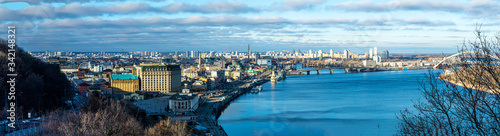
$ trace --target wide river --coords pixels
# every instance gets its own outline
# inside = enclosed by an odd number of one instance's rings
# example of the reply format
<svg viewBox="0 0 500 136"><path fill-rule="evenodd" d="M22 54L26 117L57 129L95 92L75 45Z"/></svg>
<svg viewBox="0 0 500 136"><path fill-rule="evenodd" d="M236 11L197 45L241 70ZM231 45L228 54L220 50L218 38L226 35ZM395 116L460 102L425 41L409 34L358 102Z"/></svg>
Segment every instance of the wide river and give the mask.
<svg viewBox="0 0 500 136"><path fill-rule="evenodd" d="M323 70L318 76L314 70L310 75L299 75L289 76L284 80L278 82L274 85L269 83L263 84L263 91L257 94L244 94L231 103L218 120L229 136L262 135L356 135L391 135L397 132L397 125L399 121L396 117L400 111L406 108L414 110L412 100L423 99L417 80L424 79L424 75L429 70L416 70L394 71L359 73L353 73L345 74L343 70L337 68L333 74L329 74L329 70Z"/></svg>

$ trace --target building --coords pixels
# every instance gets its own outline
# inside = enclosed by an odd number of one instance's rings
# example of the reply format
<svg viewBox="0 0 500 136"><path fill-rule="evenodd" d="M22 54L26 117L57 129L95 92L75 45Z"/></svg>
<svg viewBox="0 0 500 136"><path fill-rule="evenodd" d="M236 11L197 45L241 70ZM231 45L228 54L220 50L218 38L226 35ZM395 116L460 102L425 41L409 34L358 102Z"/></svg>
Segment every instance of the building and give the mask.
<svg viewBox="0 0 500 136"><path fill-rule="evenodd" d="M93 67L93 72L96 73L102 73L104 69L102 66L98 65L97 65Z"/></svg>
<svg viewBox="0 0 500 136"><path fill-rule="evenodd" d="M385 51L379 52L379 55L382 60L383 59L389 59L389 54L388 50L383 50Z"/></svg>
<svg viewBox="0 0 500 136"><path fill-rule="evenodd" d="M376 66L376 62L372 60L363 60L363 66L366 67L372 67Z"/></svg>
<svg viewBox="0 0 500 136"><path fill-rule="evenodd" d="M373 58L376 58L378 56L377 52L378 54L377 49L377 47L374 47L373 52L374 54Z"/></svg>
<svg viewBox="0 0 500 136"><path fill-rule="evenodd" d="M94 84L90 86L89 89L89 93L97 92L101 93L102 92L102 88L98 85L96 84Z"/></svg>
<svg viewBox="0 0 500 136"><path fill-rule="evenodd" d="M317 58L318 56L321 60L322 58L322 54L323 54L322 50L319 50L318 53Z"/></svg>
<svg viewBox="0 0 500 136"><path fill-rule="evenodd" d="M271 66L272 64L272 60L270 59L257 59L257 65L262 65Z"/></svg>
<svg viewBox="0 0 500 136"><path fill-rule="evenodd" d="M169 98L169 110L170 110L177 114L181 114L185 112L190 112L188 111L195 112L198 107L198 95L193 94L189 93L190 94L176 94Z"/></svg>
<svg viewBox="0 0 500 136"><path fill-rule="evenodd" d="M190 53L191 57L191 58L195 58L199 57L199 51L191 51L191 55Z"/></svg>
<svg viewBox="0 0 500 136"><path fill-rule="evenodd" d="M199 106L199 95L194 94L190 93L189 89L185 88L186 89L183 89L182 93L176 94L169 98L168 109L168 114L167 114L172 120L177 121L193 121L197 120L197 118L196 111Z"/></svg>
<svg viewBox="0 0 500 136"><path fill-rule="evenodd" d="M144 95L136 93L129 93L131 94L127 94L123 95L123 99L134 100L144 100Z"/></svg>
<svg viewBox="0 0 500 136"><path fill-rule="evenodd" d="M198 98L199 100L199 95L193 94L189 92L189 89L183 89L182 92L173 96L168 99L168 110L167 108L168 114L167 112L168 117L172 119L174 121L196 121L198 117L198 115L196 115L196 108L197 110L199 105Z"/></svg>
<svg viewBox="0 0 500 136"><path fill-rule="evenodd" d="M154 64L140 64L142 65L136 67L137 75L140 81L140 89L145 91L152 92L159 92L164 93L177 92L181 90L181 69L179 65L168 65L156 64L152 63Z"/></svg>
<svg viewBox="0 0 500 136"><path fill-rule="evenodd" d="M139 90L139 80L137 76L136 75L128 74L111 74L111 80L110 78L111 83L111 87L113 92L117 91L132 92Z"/></svg>
<svg viewBox="0 0 500 136"><path fill-rule="evenodd" d="M347 49L345 49L344 52L344 59L350 59L350 51Z"/></svg>
<svg viewBox="0 0 500 136"><path fill-rule="evenodd" d="M334 54L333 49L330 49L330 57L333 58L334 56Z"/></svg>
<svg viewBox="0 0 500 136"><path fill-rule="evenodd" d="M308 53L309 58L310 58L314 57L312 55L312 50L310 49Z"/></svg>
<svg viewBox="0 0 500 136"><path fill-rule="evenodd" d="M78 83L79 94L82 95L88 92L91 85L87 83L83 82L82 81L79 85Z"/></svg>
<svg viewBox="0 0 500 136"><path fill-rule="evenodd" d="M373 49L371 47L369 50L369 58L373 58Z"/></svg>

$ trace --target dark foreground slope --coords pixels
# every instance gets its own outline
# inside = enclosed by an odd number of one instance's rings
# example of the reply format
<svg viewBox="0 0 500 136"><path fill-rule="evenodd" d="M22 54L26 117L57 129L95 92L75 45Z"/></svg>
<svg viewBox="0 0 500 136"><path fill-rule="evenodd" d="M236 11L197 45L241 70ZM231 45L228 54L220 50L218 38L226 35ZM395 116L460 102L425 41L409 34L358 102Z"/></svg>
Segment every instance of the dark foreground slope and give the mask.
<svg viewBox="0 0 500 136"><path fill-rule="evenodd" d="M68 106L65 102L71 99L73 86L63 73L61 73L58 65L53 65L45 63L38 59L33 57L22 49L17 47L15 55L15 65L17 75L16 80L16 92L17 117L26 116L27 112L37 113L54 109ZM6 110L7 107L6 102L10 102L7 99L7 94L9 90L10 86L6 81L10 79L7 77L8 71L8 60L7 56L9 47L6 41L0 38L0 93L0 108ZM5 118L7 112L0 112L2 118Z"/></svg>

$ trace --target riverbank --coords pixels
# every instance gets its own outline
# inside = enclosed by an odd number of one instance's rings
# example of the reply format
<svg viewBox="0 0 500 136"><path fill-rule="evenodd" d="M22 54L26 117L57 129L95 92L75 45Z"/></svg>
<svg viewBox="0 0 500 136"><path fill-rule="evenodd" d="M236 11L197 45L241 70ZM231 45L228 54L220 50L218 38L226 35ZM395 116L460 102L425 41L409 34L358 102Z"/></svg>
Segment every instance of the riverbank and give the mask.
<svg viewBox="0 0 500 136"><path fill-rule="evenodd" d="M241 82L237 84L235 88L227 90L220 90L221 95L213 96L205 96L206 102L198 108L198 116L197 120L200 124L208 129L212 135L221 136L227 136L227 134L223 128L219 125L217 120L224 111L230 104L231 102L247 92L254 87L261 85L268 82L267 76L268 76L270 72L266 72L260 75L259 74L259 79L253 80L249 79Z"/></svg>
<svg viewBox="0 0 500 136"><path fill-rule="evenodd" d="M455 85L463 87L468 88L475 90L477 90L490 93L500 93L496 90L487 88L488 87L481 87L477 85L473 85L470 83L465 83L461 81L458 81L451 76L453 75L444 75L442 74L438 77L442 80L446 82L448 82Z"/></svg>

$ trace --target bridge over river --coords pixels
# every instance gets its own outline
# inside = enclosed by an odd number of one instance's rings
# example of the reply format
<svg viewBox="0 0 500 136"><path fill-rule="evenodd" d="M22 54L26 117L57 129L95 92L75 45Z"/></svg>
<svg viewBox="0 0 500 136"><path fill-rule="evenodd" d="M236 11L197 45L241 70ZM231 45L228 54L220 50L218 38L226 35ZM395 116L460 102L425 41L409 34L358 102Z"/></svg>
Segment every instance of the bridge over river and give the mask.
<svg viewBox="0 0 500 136"><path fill-rule="evenodd" d="M287 73L290 75L299 75L305 72L308 76L309 75L311 71L317 71L318 74L320 74L320 71L323 70L328 69L330 70L330 74L333 74L333 69L344 69L346 73L353 72L366 72L383 71L390 70L392 69L384 68L376 68L358 67L323 67L319 68L315 68L307 69L295 70L291 72Z"/></svg>

